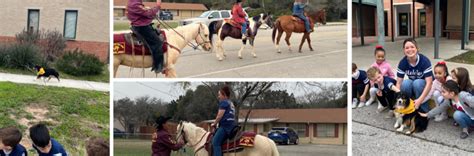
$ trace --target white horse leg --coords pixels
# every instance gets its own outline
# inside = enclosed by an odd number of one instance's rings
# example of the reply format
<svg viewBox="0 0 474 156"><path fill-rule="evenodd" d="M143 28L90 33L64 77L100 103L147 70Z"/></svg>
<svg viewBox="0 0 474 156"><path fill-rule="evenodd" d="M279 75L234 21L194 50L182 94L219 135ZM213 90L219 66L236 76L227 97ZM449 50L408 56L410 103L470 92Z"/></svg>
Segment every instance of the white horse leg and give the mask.
<svg viewBox="0 0 474 156"><path fill-rule="evenodd" d="M250 46L252 47L252 54L255 59L257 56L255 52L254 45Z"/></svg>
<svg viewBox="0 0 474 156"><path fill-rule="evenodd" d="M245 43L244 45L243 43L238 53L238 57L241 59L243 59L241 54L245 47Z"/></svg>
<svg viewBox="0 0 474 156"><path fill-rule="evenodd" d="M219 61L222 61L224 56L224 53L222 45L223 41L219 39L217 45L217 51L216 55Z"/></svg>

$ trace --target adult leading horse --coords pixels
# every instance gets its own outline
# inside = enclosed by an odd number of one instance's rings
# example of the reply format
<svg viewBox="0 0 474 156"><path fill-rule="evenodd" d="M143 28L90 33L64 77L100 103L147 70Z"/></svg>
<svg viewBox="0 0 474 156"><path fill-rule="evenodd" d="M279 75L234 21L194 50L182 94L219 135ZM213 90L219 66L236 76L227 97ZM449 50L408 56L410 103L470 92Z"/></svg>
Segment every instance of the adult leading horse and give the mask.
<svg viewBox="0 0 474 156"><path fill-rule="evenodd" d="M311 45L310 33L306 32L305 29L304 23L300 18L289 15L285 15L278 18L275 23L275 27L273 30L272 36L272 40L275 44L278 53L282 53L279 47L279 43L284 31L286 34L285 40L288 46L289 51L291 52L291 45L289 40L293 32L298 33L304 33L299 48L299 52L301 52L302 46L306 40L308 43L308 45L311 51L313 51L313 49ZM323 8L322 10L318 11L314 14L309 15L311 26L313 28L315 23L319 22L323 24L324 26L326 23L326 12ZM278 31L278 35L275 42L275 37L277 33Z"/></svg>
<svg viewBox="0 0 474 156"><path fill-rule="evenodd" d="M223 48L223 42L226 37L230 37L236 39L242 39L242 45L238 53L238 57L242 60L242 54L241 54L244 49L248 38L249 43L252 47L252 53L253 57L257 56L254 49L254 44L255 38L259 29L261 25L266 24L273 29L273 22L271 16L262 13L262 14L253 17L249 19L249 26L248 37L245 39L242 38L241 30L240 26L236 25L229 21L230 22L223 21L223 20L211 22L209 27L211 34L210 39L212 43L212 34L217 34L218 38L217 42L214 48L216 52L216 56L220 62L222 61L226 55L225 56L225 51Z"/></svg>
<svg viewBox="0 0 474 156"><path fill-rule="evenodd" d="M177 127L177 140L183 139L185 143L187 141L186 145L192 147L195 153L194 155L201 156L208 156L209 152L204 148L207 141L207 139L210 133L200 127L198 127L192 123L188 122L180 122ZM234 153L226 153L223 155L236 156L280 156L275 143L270 139L264 136L260 135L256 135L254 139L253 147L244 147L242 151Z"/></svg>
<svg viewBox="0 0 474 156"><path fill-rule="evenodd" d="M194 39L198 45L196 46L201 46L204 50L209 51L211 50L212 46L211 42L209 40L209 31L208 26L200 23L199 23L178 27L173 30L164 30L167 37L168 50L165 56L166 61L165 68L165 73L164 73L167 78L172 78L177 77L176 71L174 67L183 48L190 44L193 46L195 45L190 42ZM131 49L122 47L124 53L115 53L121 48L116 46L116 40L115 35L131 35L130 33L128 34L114 34L114 77L116 76L119 65L123 65L135 68L148 68L152 67L153 61L151 55L132 54L131 50L125 51Z"/></svg>

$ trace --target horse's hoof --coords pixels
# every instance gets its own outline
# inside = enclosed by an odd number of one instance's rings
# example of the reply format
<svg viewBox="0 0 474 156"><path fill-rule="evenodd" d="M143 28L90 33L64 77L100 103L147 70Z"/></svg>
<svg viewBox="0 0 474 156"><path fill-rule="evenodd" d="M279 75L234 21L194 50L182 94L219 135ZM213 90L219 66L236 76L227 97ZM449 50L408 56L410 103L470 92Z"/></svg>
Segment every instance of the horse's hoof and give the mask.
<svg viewBox="0 0 474 156"><path fill-rule="evenodd" d="M222 61L224 59L222 58L218 58L218 61Z"/></svg>
<svg viewBox="0 0 474 156"><path fill-rule="evenodd" d="M281 54L282 52L279 50L276 52Z"/></svg>
<svg viewBox="0 0 474 156"><path fill-rule="evenodd" d="M315 51L312 49L310 49L310 51Z"/></svg>
<svg viewBox="0 0 474 156"><path fill-rule="evenodd" d="M252 56L255 58L257 58L257 55Z"/></svg>
<svg viewBox="0 0 474 156"><path fill-rule="evenodd" d="M243 57L239 56L239 59L243 59Z"/></svg>
<svg viewBox="0 0 474 156"><path fill-rule="evenodd" d="M302 53L301 49L299 52L300 53Z"/></svg>

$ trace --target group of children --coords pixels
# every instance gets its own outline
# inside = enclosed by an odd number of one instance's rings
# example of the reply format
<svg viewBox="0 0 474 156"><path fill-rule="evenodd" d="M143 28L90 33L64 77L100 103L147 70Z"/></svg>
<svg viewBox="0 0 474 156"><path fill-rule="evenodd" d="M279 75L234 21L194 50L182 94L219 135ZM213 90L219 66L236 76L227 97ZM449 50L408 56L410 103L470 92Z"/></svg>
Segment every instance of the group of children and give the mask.
<svg viewBox="0 0 474 156"><path fill-rule="evenodd" d="M452 108L455 112L453 116L455 121L453 125L462 127L460 138L464 139L468 137L470 131L474 130L474 86L472 86L467 68L459 67L449 71L445 62L439 62L432 68L428 58L418 53L418 49L416 41L412 39L406 39L403 45L405 56L399 63L396 78L390 65L385 59L385 51L382 46L377 46L374 51L375 61L367 71L360 70L354 62L352 65L352 96L353 100L352 107L353 109L371 105L377 98L379 105L377 111L379 113L385 110L389 110L385 118L392 118L394 115L394 105L396 101L396 93L401 92L409 96L415 100L415 107L421 112L420 115L425 117L432 118L438 122L442 121L448 118L447 109ZM431 98L437 106L431 110L428 108L428 102ZM409 79L404 79L406 74ZM368 94L369 99L365 100Z"/></svg>
<svg viewBox="0 0 474 156"><path fill-rule="evenodd" d="M33 148L35 149L39 156L66 156L68 155L66 151L61 144L54 139L50 137L49 131L46 125L42 124L37 124L29 128L30 137L32 142ZM20 144L20 142L22 139L22 134L18 128L14 127L8 127L4 128L0 128L0 156L27 156L28 153L25 147ZM102 139L98 138L88 140L90 141L87 144L87 154L90 156L98 156L109 155L109 147L108 142Z"/></svg>

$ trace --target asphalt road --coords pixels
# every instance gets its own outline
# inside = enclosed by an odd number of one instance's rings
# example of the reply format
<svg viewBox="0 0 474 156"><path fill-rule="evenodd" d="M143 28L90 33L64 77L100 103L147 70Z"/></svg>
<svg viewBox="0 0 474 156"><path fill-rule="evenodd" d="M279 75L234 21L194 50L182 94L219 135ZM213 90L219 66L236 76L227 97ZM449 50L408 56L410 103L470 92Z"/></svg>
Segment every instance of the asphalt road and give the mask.
<svg viewBox="0 0 474 156"><path fill-rule="evenodd" d="M302 144L298 145L278 145L277 147L279 152L281 156L318 156L316 155L325 156L346 156L347 154L347 146L345 145L323 145L305 144Z"/></svg>
<svg viewBox="0 0 474 156"><path fill-rule="evenodd" d="M241 40L227 38L224 42L224 46L227 56L223 61L218 61L214 53L199 51L193 51L190 47L185 48L176 65L178 77L221 78L345 78L347 75L347 25L333 25L329 26L318 26L311 35L314 51L310 51L307 44L303 45L302 54L296 51L301 40L302 34L293 34L290 41L292 45L293 52L289 52L283 37L280 46L282 53L278 54L271 40L271 30L259 30L257 38L255 42L255 50L258 58L252 58L250 45L242 52L243 59L238 58L237 53L241 45ZM126 78L130 77L129 72L130 67L120 66L117 74L117 78ZM131 77L138 78L142 77L142 69L134 69ZM145 78L154 78L156 75L146 68L145 73ZM163 75L158 76L163 78Z"/></svg>

